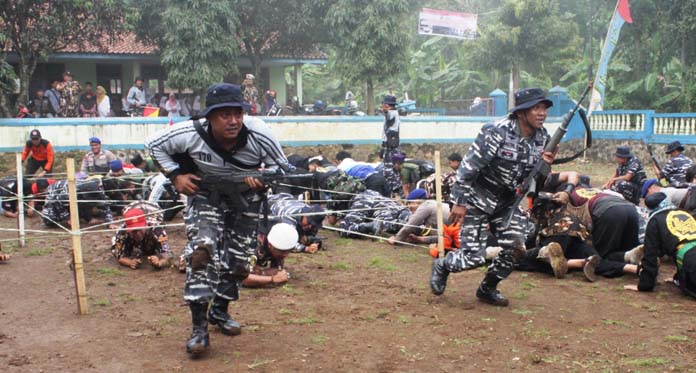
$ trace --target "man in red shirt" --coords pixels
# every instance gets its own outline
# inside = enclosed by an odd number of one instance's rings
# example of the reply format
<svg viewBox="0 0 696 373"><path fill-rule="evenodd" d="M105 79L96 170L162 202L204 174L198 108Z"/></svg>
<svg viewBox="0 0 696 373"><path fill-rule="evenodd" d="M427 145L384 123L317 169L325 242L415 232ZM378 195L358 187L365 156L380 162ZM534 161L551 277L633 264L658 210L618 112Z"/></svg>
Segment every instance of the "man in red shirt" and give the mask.
<svg viewBox="0 0 696 373"><path fill-rule="evenodd" d="M40 171L37 176L43 176L46 174L51 172L54 161L54 152L51 144L48 140L42 139L40 132L36 128L30 132L30 140L26 141L22 156L22 161L28 160L27 161L25 172L26 176L33 176L40 168Z"/></svg>

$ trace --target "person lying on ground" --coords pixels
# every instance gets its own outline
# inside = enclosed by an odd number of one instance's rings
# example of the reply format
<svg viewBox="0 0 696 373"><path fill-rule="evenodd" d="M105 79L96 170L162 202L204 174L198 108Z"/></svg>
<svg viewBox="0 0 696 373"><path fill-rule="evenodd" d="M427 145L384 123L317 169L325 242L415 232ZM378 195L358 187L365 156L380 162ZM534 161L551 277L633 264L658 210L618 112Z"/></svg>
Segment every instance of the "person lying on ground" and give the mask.
<svg viewBox="0 0 696 373"><path fill-rule="evenodd" d="M317 205L309 205L292 197L292 195L285 193L279 193L277 194L269 195L267 199L269 216L270 214L269 223L272 225L280 222L288 224L295 228L299 236L299 240L292 251L299 252L315 253L322 246L322 241L316 237L319 229L321 229L324 218L324 209ZM263 207L260 213L264 214Z"/></svg>
<svg viewBox="0 0 696 373"><path fill-rule="evenodd" d="M109 162L109 166L110 170L107 176L114 177L118 177L126 175L142 175L143 171L139 168L136 167L131 164L124 164L120 159L116 159Z"/></svg>
<svg viewBox="0 0 696 373"><path fill-rule="evenodd" d="M361 179L364 183L367 189L375 191L386 197L390 197L392 191L389 187L384 175L376 170L376 168L369 164L364 162L358 162L353 159L351 154L345 151L339 151L336 156L336 160L338 163L337 168L343 171L350 176Z"/></svg>
<svg viewBox="0 0 696 373"><path fill-rule="evenodd" d="M112 240L111 252L121 265L135 270L144 262L148 262L153 268L158 269L164 268L170 264L171 256L165 230L160 226L162 219L158 207L143 201L137 201L125 208L124 217L125 221Z"/></svg>
<svg viewBox="0 0 696 373"><path fill-rule="evenodd" d="M163 210L164 221L171 221L179 212L185 208L185 204L180 201L181 194L175 188L171 180L161 173L150 176L143 180L139 196L140 198L156 204Z"/></svg>
<svg viewBox="0 0 696 373"><path fill-rule="evenodd" d="M113 222L113 215L111 211L110 201L104 191L104 187L100 178L94 178L90 179L77 180L76 184L79 214L80 219L85 221L90 225ZM46 226L51 227L60 224L70 225L70 217L68 184L67 180L60 180L48 186L45 193L46 198L44 207L42 211L42 218L43 222ZM112 224L108 224L109 229L115 229L119 226Z"/></svg>
<svg viewBox="0 0 696 373"><path fill-rule="evenodd" d="M658 192L647 197L645 203L650 211L650 216L646 232L645 249L645 254L640 264L638 285L625 285L624 289L638 291L653 291L656 285L656 281L659 270L659 258L666 255L676 260L677 272L666 282L671 282L689 296L696 298L696 250L691 249L696 246L696 219L687 212L676 208L664 193Z"/></svg>
<svg viewBox="0 0 696 373"><path fill-rule="evenodd" d="M408 220L411 214L410 210L397 201L387 198L372 190L367 190L355 196L351 199L350 211L343 218L338 226L344 231L340 233L341 237L355 238L362 236L353 232L372 235L380 235L383 233L395 234Z"/></svg>
<svg viewBox="0 0 696 373"><path fill-rule="evenodd" d="M423 189L413 189L407 197L407 206L412 214L404 226L403 225L396 235L390 237L387 242L392 245L398 244L398 242L413 242L410 236L413 235L419 236L426 235L437 237L437 202L428 198L427 192ZM443 221L449 221L449 205L445 203L442 204ZM429 234L421 234L427 232Z"/></svg>
<svg viewBox="0 0 696 373"><path fill-rule="evenodd" d="M284 267L284 260L297 245L299 236L295 227L290 224L284 223L277 223L271 228L267 235L263 233L259 232L258 239L258 244L256 252L256 261L253 265L251 272L242 282L243 287L258 287L269 285L284 284L289 280L290 276Z"/></svg>
<svg viewBox="0 0 696 373"><path fill-rule="evenodd" d="M18 208L17 199L18 185L16 177L11 176L0 179L0 214L6 217L15 218L18 216ZM42 196L50 184L56 181L44 178L40 178L33 182L28 179L24 179L22 183L23 187L23 194L26 204L25 212L27 217L34 217L36 209L40 208L37 204L41 204Z"/></svg>
<svg viewBox="0 0 696 373"><path fill-rule="evenodd" d="M353 196L366 190L366 186L362 180L348 175L344 172L333 165L324 163L321 159L310 159L308 166L308 171L314 174L314 184L324 191L311 193L309 194L313 200L322 200L327 201L326 206L328 210L346 210L350 207L350 202ZM337 217L334 215L329 215L329 223L334 226L337 222Z"/></svg>

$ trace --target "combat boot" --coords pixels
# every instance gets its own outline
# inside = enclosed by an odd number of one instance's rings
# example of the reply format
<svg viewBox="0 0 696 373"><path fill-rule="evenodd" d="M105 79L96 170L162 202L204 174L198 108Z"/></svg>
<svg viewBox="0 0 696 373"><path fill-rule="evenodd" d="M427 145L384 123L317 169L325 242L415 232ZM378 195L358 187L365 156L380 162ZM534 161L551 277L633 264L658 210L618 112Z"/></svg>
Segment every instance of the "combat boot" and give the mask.
<svg viewBox="0 0 696 373"><path fill-rule="evenodd" d="M229 301L220 297L216 296L213 300L210 308L208 312L208 321L213 325L217 325L222 333L228 335L237 335L241 334L241 325L230 317L228 310Z"/></svg>
<svg viewBox="0 0 696 373"><path fill-rule="evenodd" d="M552 242L547 245L541 248L538 254L537 258L538 258L547 262L551 265L553 271L556 278L560 279L564 277L568 270L567 264L567 260L560 245L556 242Z"/></svg>
<svg viewBox="0 0 696 373"><path fill-rule="evenodd" d="M370 222L366 223L361 223L357 225L357 232L359 233L366 234L370 234L374 232L374 224L373 222Z"/></svg>
<svg viewBox="0 0 696 373"><path fill-rule="evenodd" d="M482 301L490 304L496 306L502 306L500 307L508 306L509 302L500 292L496 289L497 285L500 281L497 277L491 274L486 274L486 276L478 288L476 294L477 298Z"/></svg>
<svg viewBox="0 0 696 373"><path fill-rule="evenodd" d="M601 260L601 257L598 255L593 255L593 256L586 258L583 267L583 273L588 282L594 282L597 280L597 276L595 272L597 267Z"/></svg>
<svg viewBox="0 0 696 373"><path fill-rule="evenodd" d="M206 317L207 303L190 303L189 306L191 311L192 321L192 333L186 344L186 351L194 358L200 357L207 349L209 345L208 324Z"/></svg>
<svg viewBox="0 0 696 373"><path fill-rule="evenodd" d="M435 260L434 259L430 281L430 285L432 293L436 295L442 295L445 291L447 280L449 273L445 265L445 258L440 258Z"/></svg>

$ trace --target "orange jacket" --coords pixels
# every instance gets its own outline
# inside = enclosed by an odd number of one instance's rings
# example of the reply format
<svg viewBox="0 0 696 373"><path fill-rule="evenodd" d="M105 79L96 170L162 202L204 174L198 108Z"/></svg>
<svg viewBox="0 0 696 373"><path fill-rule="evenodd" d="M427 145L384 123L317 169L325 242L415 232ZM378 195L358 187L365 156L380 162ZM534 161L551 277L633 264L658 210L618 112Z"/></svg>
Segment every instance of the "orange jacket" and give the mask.
<svg viewBox="0 0 696 373"><path fill-rule="evenodd" d="M54 160L54 152L51 143L47 140L41 139L38 145L34 146L31 140L27 141L24 148L22 155L22 161L25 161L27 157L31 154L32 158L38 161L48 161L44 167L45 170L51 170Z"/></svg>
<svg viewBox="0 0 696 373"><path fill-rule="evenodd" d="M447 249L458 249L460 246L460 223L449 225L443 225L444 233L443 231L444 241L444 247Z"/></svg>

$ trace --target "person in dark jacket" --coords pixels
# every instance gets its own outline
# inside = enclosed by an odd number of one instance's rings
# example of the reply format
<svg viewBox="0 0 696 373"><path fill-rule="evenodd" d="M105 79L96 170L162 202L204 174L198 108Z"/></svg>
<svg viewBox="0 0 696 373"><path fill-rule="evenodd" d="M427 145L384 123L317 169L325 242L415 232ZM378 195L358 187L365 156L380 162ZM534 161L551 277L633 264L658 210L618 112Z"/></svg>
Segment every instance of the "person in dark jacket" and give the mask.
<svg viewBox="0 0 696 373"><path fill-rule="evenodd" d="M692 250L696 245L696 219L686 211L675 208L665 194L657 193L646 197L645 204L651 211L646 231L645 244L645 254L641 262L638 285L625 285L624 289L639 291L650 291L654 290L659 269L659 258L666 255L676 260L677 272L668 282L673 283L685 293L696 298L696 250Z"/></svg>

